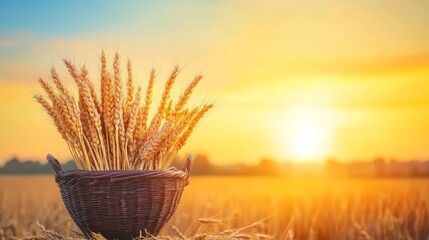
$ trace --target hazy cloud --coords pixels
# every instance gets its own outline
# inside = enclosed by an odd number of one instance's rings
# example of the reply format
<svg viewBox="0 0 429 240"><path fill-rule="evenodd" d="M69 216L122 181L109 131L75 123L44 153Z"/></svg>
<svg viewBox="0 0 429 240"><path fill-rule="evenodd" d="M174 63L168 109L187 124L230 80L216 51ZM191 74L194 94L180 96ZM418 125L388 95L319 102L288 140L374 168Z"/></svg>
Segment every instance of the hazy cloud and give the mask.
<svg viewBox="0 0 429 240"><path fill-rule="evenodd" d="M14 47L18 45L22 44L29 40L29 36L25 33L21 32L15 32L11 33L7 36L1 36L0 39L0 48L9 48Z"/></svg>

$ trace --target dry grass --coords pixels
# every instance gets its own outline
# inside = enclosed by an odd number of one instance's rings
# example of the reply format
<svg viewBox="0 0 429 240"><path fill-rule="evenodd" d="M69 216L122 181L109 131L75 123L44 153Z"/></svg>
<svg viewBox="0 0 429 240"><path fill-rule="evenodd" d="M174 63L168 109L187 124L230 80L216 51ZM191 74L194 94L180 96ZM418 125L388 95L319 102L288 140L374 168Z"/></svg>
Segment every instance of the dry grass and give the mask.
<svg viewBox="0 0 429 240"><path fill-rule="evenodd" d="M175 226L185 237L193 239L215 239L221 234L231 234L240 229L247 228L236 233L244 239L249 235L256 239L263 239L273 235L278 239L316 240L341 239L423 240L429 238L429 180L423 179L402 180L398 179L372 180L360 180L342 179L338 180L320 179L309 180L303 179L221 177L192 177L175 214L161 232L165 239L181 239L170 226ZM13 236L31 236L44 235L36 224L37 220L48 229L67 237L80 238L75 232L78 230L65 210L56 185L52 176L32 177L0 177L0 239L9 239Z"/></svg>
<svg viewBox="0 0 429 240"><path fill-rule="evenodd" d="M188 237L183 233L175 226L170 226L175 236L152 236L148 234L150 236L142 236L147 234L142 233L134 240L239 240L262 239L277 239L273 236L261 233L256 233L251 230L257 229L257 225L262 223L262 221L259 221L247 226L241 228L223 231L215 234L210 234L206 232L198 232L193 235ZM60 234L54 231L48 230L42 225L37 222L37 224L40 233L32 236L18 237L14 237L14 239L19 240L84 240L84 237L78 233L75 233L80 237L67 237ZM92 240L108 240L101 235L97 233L92 233ZM220 221L215 224L220 224Z"/></svg>
<svg viewBox="0 0 429 240"><path fill-rule="evenodd" d="M174 157L183 146L200 120L213 106L212 104L205 104L199 107L187 108L186 106L193 91L203 77L198 74L175 103L171 97L171 92L180 70L178 66L174 67L165 85L160 102L153 117L149 122L149 112L152 102L153 89L156 73L154 69L151 71L143 104L141 93L143 89L135 84L131 63L128 59L126 79L121 76L120 57L116 52L111 71L108 67L108 62L103 51L101 55L100 88L99 94L88 76L88 71L85 65L79 69L69 60L63 59L64 64L77 86L78 92L77 102L61 81L55 68L51 69L52 86L41 78L39 82L46 95L34 94L35 98L51 118L62 138L66 140L73 158L80 169L95 170L164 169L169 167Z"/></svg>

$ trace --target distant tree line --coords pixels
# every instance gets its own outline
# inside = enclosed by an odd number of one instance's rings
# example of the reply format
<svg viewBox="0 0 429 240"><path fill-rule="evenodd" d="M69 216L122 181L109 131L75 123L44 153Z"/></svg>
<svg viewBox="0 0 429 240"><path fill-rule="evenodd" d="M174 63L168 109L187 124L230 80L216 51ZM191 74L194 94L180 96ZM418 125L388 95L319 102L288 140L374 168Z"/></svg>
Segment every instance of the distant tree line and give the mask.
<svg viewBox="0 0 429 240"><path fill-rule="evenodd" d="M368 161L364 162L361 161L357 162L342 163L332 158L326 160L325 165L327 173L332 176L343 177L343 176L350 177L429 177L429 161L419 161L415 160L407 161L398 161L393 159L388 161L382 158L376 158L372 161Z"/></svg>
<svg viewBox="0 0 429 240"><path fill-rule="evenodd" d="M330 157L324 163L324 167L319 172L335 177L425 177L429 177L429 161L401 161L393 160L387 161L382 158L376 158L371 161L342 162ZM297 165L295 165L290 162L279 162L269 158L264 158L255 164L216 165L211 162L206 154L196 154L194 158L195 160L191 171L191 175L213 175L266 176L285 176L313 174L314 173L307 173ZM54 173L51 167L47 162L43 164L37 161L28 160L22 161L16 158L12 158L3 165L0 169L0 174L52 174ZM182 169L185 163L185 157L176 156L172 166L178 169ZM64 169L69 170L77 169L74 161L70 160L62 164Z"/></svg>
<svg viewBox="0 0 429 240"><path fill-rule="evenodd" d="M7 161L3 167L0 167L0 174L53 174L54 172L52 168L48 163L42 164L40 162L36 161L29 160L25 161L21 161L16 158L12 158L11 160ZM77 169L75 163L71 160L61 165L65 168L63 169L70 170Z"/></svg>
<svg viewBox="0 0 429 240"><path fill-rule="evenodd" d="M268 175L275 176L285 172L276 161L266 158L262 159L258 164L252 165L240 164L223 166L212 164L207 155L201 154L197 154L191 171L191 175ZM37 161L33 161L29 160L25 161L21 161L16 158L13 158L6 162L3 167L0 167L0 174L52 174L54 173L51 166L47 163L43 164ZM180 169L182 169L185 163L185 158L177 157L173 163L173 167ZM63 168L67 170L77 169L77 168L74 162L71 160L62 164Z"/></svg>

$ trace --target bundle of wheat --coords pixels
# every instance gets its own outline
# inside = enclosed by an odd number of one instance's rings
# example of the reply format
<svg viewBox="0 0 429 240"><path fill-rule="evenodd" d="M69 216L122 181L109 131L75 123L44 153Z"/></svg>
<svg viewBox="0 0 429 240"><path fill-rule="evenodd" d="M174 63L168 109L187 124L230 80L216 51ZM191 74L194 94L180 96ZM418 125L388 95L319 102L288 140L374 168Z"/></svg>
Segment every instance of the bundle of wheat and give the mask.
<svg viewBox="0 0 429 240"><path fill-rule="evenodd" d="M101 52L100 92L99 97L92 82L88 76L88 71L85 65L79 70L71 61L63 59L63 61L78 88L78 99L77 104L74 97L64 86L59 77L55 68L50 69L54 87L42 79L38 79L40 84L46 93L47 98L39 94L33 95L52 119L58 131L65 140L76 163L80 169L93 170L145 170L164 169L170 166L175 155L185 144L197 124L205 114L214 106L210 103L198 107L186 108L187 103L194 89L203 77L197 74L175 103L171 100L171 90L179 72L179 67L175 66L166 82L159 105L150 121L149 112L152 102L153 89L156 72L152 69L147 86L145 98L141 96L142 88L136 86L132 72L131 62L127 61L127 77L125 87L121 77L119 53L115 54L113 64L113 72L108 69L105 53Z"/></svg>

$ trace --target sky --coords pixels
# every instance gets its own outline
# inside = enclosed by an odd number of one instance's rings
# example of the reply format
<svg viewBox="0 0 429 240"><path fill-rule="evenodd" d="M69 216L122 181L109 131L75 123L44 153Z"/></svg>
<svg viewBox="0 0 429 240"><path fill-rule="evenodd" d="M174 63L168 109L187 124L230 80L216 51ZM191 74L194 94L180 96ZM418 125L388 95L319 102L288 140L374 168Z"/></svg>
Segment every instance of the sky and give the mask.
<svg viewBox="0 0 429 240"><path fill-rule="evenodd" d="M176 97L196 73L204 73L204 78L192 99L194 104L209 100L215 101L216 106L201 123L182 152L206 153L213 162L221 164L252 163L266 157L284 161L322 161L330 156L343 161L372 160L375 156L401 160L429 158L429 24L429 1L383 0L255 1L66 1L0 1L0 163L12 158L43 160L48 152L62 159L70 159L67 146L41 109L32 98L33 91L41 91L36 81L40 77L48 80L50 67L55 66L70 89L75 88L61 63L62 58L70 59L81 65L86 64L94 80L99 72L98 56L103 48L112 59L114 52L119 51L123 59L129 58L133 63L136 80L145 84L152 66L159 70L159 86L176 63L183 67L175 91Z"/></svg>

